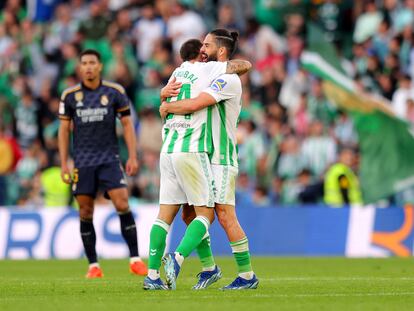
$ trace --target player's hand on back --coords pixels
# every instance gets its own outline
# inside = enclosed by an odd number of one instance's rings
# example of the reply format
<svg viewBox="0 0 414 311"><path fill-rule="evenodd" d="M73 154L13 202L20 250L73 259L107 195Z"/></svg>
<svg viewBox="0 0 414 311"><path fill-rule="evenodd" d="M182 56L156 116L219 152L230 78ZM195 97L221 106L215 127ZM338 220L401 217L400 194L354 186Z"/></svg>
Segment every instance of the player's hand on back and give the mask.
<svg viewBox="0 0 414 311"><path fill-rule="evenodd" d="M129 158L126 163L126 174L129 176L133 176L137 174L139 165L137 159L135 158Z"/></svg>
<svg viewBox="0 0 414 311"><path fill-rule="evenodd" d="M68 167L64 165L62 165L61 170L61 177L63 182L67 184L70 184L72 179L71 176L70 171Z"/></svg>
<svg viewBox="0 0 414 311"><path fill-rule="evenodd" d="M168 114L167 104L166 102L162 102L162 103L159 109L160 115L162 119L165 119Z"/></svg>
<svg viewBox="0 0 414 311"><path fill-rule="evenodd" d="M169 83L161 90L161 97L164 98L175 97L179 94L182 83L176 81L176 77L173 77Z"/></svg>

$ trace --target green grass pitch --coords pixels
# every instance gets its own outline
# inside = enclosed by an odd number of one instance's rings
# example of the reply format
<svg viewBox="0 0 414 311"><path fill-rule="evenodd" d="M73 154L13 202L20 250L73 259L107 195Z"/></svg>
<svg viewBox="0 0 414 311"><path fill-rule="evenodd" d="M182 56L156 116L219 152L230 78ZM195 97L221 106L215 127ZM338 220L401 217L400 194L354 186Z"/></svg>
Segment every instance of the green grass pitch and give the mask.
<svg viewBox="0 0 414 311"><path fill-rule="evenodd" d="M199 265L195 258L191 258L186 261L178 280L176 291L142 291L143 277L132 276L128 273L128 260L102 260L101 265L104 271L105 278L97 280L85 280L86 260L62 261L0 261L0 311L17 310L31 311L66 310L86 311L127 310L192 310L196 311L209 310L381 310L414 310L414 260L396 258L376 259L315 258L253 257L254 270L260 279L259 289L255 290L224 292L217 289L232 281L236 274L235 266L231 257L221 257L216 259L223 271L223 278L205 291L192 291L191 286L195 283Z"/></svg>

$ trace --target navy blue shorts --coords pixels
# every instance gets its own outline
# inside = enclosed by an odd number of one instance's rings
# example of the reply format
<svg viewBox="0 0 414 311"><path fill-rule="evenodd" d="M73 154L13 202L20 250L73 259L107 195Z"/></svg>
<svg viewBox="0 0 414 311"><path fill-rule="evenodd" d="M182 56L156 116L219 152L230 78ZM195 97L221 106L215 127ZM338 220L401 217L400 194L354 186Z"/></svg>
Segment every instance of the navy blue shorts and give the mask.
<svg viewBox="0 0 414 311"><path fill-rule="evenodd" d="M94 166L78 168L74 169L72 189L74 195L88 195L95 198L98 190L104 191L107 198L107 191L114 189L127 187L126 177L120 162L110 162Z"/></svg>

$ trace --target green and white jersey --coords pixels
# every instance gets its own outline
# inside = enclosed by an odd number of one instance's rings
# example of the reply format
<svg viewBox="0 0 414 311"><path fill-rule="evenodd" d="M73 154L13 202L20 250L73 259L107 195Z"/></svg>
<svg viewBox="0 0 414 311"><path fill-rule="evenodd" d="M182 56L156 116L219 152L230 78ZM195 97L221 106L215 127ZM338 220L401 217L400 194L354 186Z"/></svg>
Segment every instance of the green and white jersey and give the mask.
<svg viewBox="0 0 414 311"><path fill-rule="evenodd" d="M238 121L241 108L242 85L239 76L235 74L223 74L214 80L210 86L203 91L209 94L215 98L217 104L213 106L212 117L212 124L213 152L211 156L211 164L224 165L230 165L238 168L237 143L236 134Z"/></svg>
<svg viewBox="0 0 414 311"><path fill-rule="evenodd" d="M193 113L185 115L179 115L169 114L163 127L163 145L160 153L197 152L206 152L211 153L213 148L211 136L212 114L212 106ZM197 62L193 63L185 62L174 71L170 79L176 77L177 81L182 83L179 95L173 98L169 98L166 102L178 101L184 99L196 98L204 89L208 87L215 78L226 72L227 62L211 62L205 63Z"/></svg>

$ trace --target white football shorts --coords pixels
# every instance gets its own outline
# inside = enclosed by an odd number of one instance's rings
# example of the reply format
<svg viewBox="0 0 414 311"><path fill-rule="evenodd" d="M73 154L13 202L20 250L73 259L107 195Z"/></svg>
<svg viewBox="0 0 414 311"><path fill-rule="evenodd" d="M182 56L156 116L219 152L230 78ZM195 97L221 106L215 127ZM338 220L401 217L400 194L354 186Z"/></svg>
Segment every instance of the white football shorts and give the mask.
<svg viewBox="0 0 414 311"><path fill-rule="evenodd" d="M216 197L215 202L221 204L231 205L235 206L235 199L236 181L238 173L238 168L233 166L227 165L220 165L212 164L211 167L213 173L214 179L214 183L216 190Z"/></svg>
<svg viewBox="0 0 414 311"><path fill-rule="evenodd" d="M214 207L215 195L214 181L209 159L207 153L160 153L160 204L182 204L187 203L196 206L201 206Z"/></svg>

